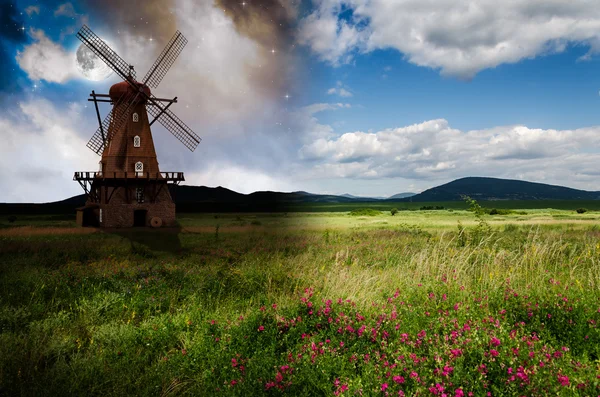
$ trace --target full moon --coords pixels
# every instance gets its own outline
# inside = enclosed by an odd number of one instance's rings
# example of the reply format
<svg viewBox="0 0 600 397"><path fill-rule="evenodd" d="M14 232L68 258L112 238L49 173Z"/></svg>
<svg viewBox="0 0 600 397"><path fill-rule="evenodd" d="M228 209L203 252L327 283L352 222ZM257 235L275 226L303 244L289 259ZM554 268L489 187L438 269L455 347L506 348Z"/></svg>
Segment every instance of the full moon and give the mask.
<svg viewBox="0 0 600 397"><path fill-rule="evenodd" d="M76 66L79 72L85 77L90 80L97 81L103 80L111 76L112 72L108 65L92 52L85 44L81 44L76 51Z"/></svg>

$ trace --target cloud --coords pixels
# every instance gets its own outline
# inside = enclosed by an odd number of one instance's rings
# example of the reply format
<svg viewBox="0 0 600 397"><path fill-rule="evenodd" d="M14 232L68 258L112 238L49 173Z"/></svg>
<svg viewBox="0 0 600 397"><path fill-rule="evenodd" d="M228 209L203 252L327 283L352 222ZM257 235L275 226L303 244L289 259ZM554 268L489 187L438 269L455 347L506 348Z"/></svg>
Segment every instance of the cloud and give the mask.
<svg viewBox="0 0 600 397"><path fill-rule="evenodd" d="M343 83L340 81L338 81L335 87L330 88L327 92L328 95L337 95L343 97L351 97L353 96L352 92L349 91L348 87L344 87Z"/></svg>
<svg viewBox="0 0 600 397"><path fill-rule="evenodd" d="M186 183L190 185L203 185L212 187L223 186L240 193L248 194L257 191L295 191L294 184L286 180L284 176L268 173L263 170L237 166L230 164L222 164L213 166L199 172L194 172L186 174Z"/></svg>
<svg viewBox="0 0 600 397"><path fill-rule="evenodd" d="M82 150L86 143L77 133L86 124L82 116L80 107L76 105L58 108L48 101L38 99L20 103L16 111L3 113L0 117L0 127L3 143L0 147L0 202L45 202L59 200L82 193L80 186L71 180L74 171L97 170L98 158L88 155L87 151Z"/></svg>
<svg viewBox="0 0 600 397"><path fill-rule="evenodd" d="M38 14L38 16L40 12L40 8L41 7L32 5L25 8L25 12L28 16L32 16L34 14Z"/></svg>
<svg viewBox="0 0 600 397"><path fill-rule="evenodd" d="M331 138L319 138L299 149L299 157L305 161L309 174L316 178L333 178L370 179L401 178L416 180L447 180L470 175L478 175L528 179L575 185L584 188L597 189L597 165L600 160L600 144L597 139L600 130L600 126L570 130L536 129L519 125L469 131L462 131L452 128L446 120L438 119L399 128L388 129L377 132L352 132Z"/></svg>
<svg viewBox="0 0 600 397"><path fill-rule="evenodd" d="M72 4L68 2L68 3L61 4L54 12L54 16L61 16L68 17L72 18L79 17L79 15L75 10Z"/></svg>
<svg viewBox="0 0 600 397"><path fill-rule="evenodd" d="M56 83L63 83L77 76L73 54L67 51L60 45L54 42L47 37L42 30L30 29L30 34L34 41L33 43L28 45L21 51L17 51L16 60L21 69L27 73L30 80L43 80Z"/></svg>
<svg viewBox="0 0 600 397"><path fill-rule="evenodd" d="M349 62L356 52L368 52L380 49L395 49L403 53L408 61L414 64L440 70L442 74L468 79L485 69L493 68L499 65L515 63L525 59L564 51L568 45L586 45L590 51L581 58L586 60L600 51L600 10L596 3L585 0L562 1L558 0L519 0L500 2L493 0L439 0L433 1L411 0L314 0L315 10L299 22L299 42L310 47L320 58L334 65Z"/></svg>

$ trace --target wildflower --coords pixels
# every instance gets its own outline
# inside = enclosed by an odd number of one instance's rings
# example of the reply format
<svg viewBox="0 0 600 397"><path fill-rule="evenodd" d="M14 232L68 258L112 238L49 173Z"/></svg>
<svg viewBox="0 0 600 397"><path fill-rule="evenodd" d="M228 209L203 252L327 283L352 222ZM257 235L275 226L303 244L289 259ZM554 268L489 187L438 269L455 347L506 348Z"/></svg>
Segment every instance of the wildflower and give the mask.
<svg viewBox="0 0 600 397"><path fill-rule="evenodd" d="M496 357L500 354L499 353L497 350L493 349L491 349L490 352L489 352L492 357Z"/></svg>
<svg viewBox="0 0 600 397"><path fill-rule="evenodd" d="M265 329L263 325L262 325L258 327L258 331L261 332L265 330L263 329Z"/></svg>
<svg viewBox="0 0 600 397"><path fill-rule="evenodd" d="M381 386L381 390L384 391L388 388L388 384L387 383L383 383Z"/></svg>
<svg viewBox="0 0 600 397"><path fill-rule="evenodd" d="M235 380L231 380L230 384L233 386L238 383L237 382L236 380Z"/></svg>
<svg viewBox="0 0 600 397"><path fill-rule="evenodd" d="M187 354L187 350L186 349L182 349L181 351L182 355L186 355Z"/></svg>
<svg viewBox="0 0 600 397"><path fill-rule="evenodd" d="M231 361L232 363L232 367L237 367L238 364L236 359L234 358L233 357Z"/></svg>
<svg viewBox="0 0 600 397"><path fill-rule="evenodd" d="M392 378L395 383L399 384L403 384L405 382L405 378L401 376L397 375L396 375Z"/></svg>
<svg viewBox="0 0 600 397"><path fill-rule="evenodd" d="M570 382L568 376L564 376L559 374L558 376L558 380L561 385L564 386L569 386Z"/></svg>
<svg viewBox="0 0 600 397"><path fill-rule="evenodd" d="M455 397L463 397L464 395L464 393L462 389L456 389L455 392Z"/></svg>
<svg viewBox="0 0 600 397"><path fill-rule="evenodd" d="M495 337L492 337L491 340L491 344L496 347L499 346L500 346L501 343L499 339Z"/></svg>

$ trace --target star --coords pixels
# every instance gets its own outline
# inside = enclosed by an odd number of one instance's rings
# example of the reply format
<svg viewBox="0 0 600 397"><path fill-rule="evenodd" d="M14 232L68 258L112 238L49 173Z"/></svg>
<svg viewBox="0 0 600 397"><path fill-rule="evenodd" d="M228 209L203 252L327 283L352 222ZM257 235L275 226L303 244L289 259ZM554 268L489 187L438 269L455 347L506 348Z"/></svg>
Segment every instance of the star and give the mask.
<svg viewBox="0 0 600 397"><path fill-rule="evenodd" d="M290 95L286 93L285 97L286 99L286 100L290 98Z"/></svg>
<svg viewBox="0 0 600 397"><path fill-rule="evenodd" d="M271 50L272 54L275 54L276 50L274 49Z"/></svg>

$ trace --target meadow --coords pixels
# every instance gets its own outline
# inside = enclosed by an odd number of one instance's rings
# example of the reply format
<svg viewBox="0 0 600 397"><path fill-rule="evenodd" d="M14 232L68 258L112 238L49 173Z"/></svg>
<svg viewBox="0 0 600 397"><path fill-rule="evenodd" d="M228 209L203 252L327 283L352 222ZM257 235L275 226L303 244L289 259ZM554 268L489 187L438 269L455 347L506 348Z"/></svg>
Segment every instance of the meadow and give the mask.
<svg viewBox="0 0 600 397"><path fill-rule="evenodd" d="M518 210L506 215L485 215L458 208L427 211L400 211L395 215L353 216L346 212L259 214L179 214L180 227L172 230L111 230L77 229L71 217L45 216L0 219L0 395L190 395L481 396L598 396L600 392L600 212L545 209Z"/></svg>

